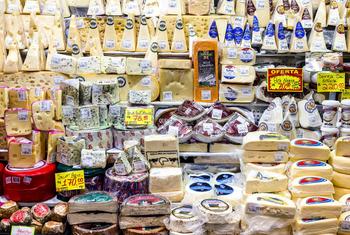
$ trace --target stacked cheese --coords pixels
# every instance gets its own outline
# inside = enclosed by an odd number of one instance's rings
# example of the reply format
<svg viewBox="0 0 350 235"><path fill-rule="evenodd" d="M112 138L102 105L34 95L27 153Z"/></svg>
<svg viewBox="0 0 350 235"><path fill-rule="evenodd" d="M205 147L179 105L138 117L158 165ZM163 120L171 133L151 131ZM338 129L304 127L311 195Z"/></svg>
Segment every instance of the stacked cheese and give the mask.
<svg viewBox="0 0 350 235"><path fill-rule="evenodd" d="M295 202L298 199L313 196L323 196L332 198L332 194L334 193L334 188L331 181L333 172L332 168L326 163L330 155L330 151L328 147L322 143L318 141L310 139L294 139L291 143L290 154L290 158L293 163L289 170L289 174L290 178L289 183L289 189Z"/></svg>
<svg viewBox="0 0 350 235"><path fill-rule="evenodd" d="M343 235L349 235L350 233L350 225L349 221L350 209L349 205L350 199L350 194L344 194L339 200L339 201L343 207L343 212L340 217L339 220L339 227L338 234Z"/></svg>
<svg viewBox="0 0 350 235"><path fill-rule="evenodd" d="M350 193L350 186L349 182L350 178L350 137L339 137L335 144L335 150L331 152L330 164L333 166L334 172L332 181L335 187L335 193L334 195L335 199L338 199L344 195Z"/></svg>
<svg viewBox="0 0 350 235"><path fill-rule="evenodd" d="M287 137L274 133L258 131L259 132L252 132L243 138L243 159L244 165L242 166L242 170L246 177L245 194L248 195L255 193L275 193L287 195L289 194L284 192L287 190L288 183L288 179L285 173L285 164L288 160L289 156L288 155L289 146L290 142ZM290 195L286 197L290 197Z"/></svg>

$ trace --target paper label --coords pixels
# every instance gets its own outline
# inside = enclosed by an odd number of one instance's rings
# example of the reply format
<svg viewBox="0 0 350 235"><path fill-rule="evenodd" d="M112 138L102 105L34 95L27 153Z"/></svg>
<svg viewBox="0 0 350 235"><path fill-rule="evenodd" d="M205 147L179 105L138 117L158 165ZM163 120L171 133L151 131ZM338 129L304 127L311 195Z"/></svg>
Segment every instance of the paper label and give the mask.
<svg viewBox="0 0 350 235"><path fill-rule="evenodd" d="M81 108L80 110L80 114L82 119L90 119L92 118L91 109L89 108Z"/></svg>
<svg viewBox="0 0 350 235"><path fill-rule="evenodd" d="M26 101L27 99L27 97L26 90L18 90L18 101Z"/></svg>
<svg viewBox="0 0 350 235"><path fill-rule="evenodd" d="M139 40L138 47L142 49L147 49L149 46L149 41L144 39L140 39L142 40Z"/></svg>
<svg viewBox="0 0 350 235"><path fill-rule="evenodd" d="M80 170L76 171L73 171L60 173L56 173L55 175L56 191L59 192L64 191L81 190L85 189L85 185L84 170Z"/></svg>
<svg viewBox="0 0 350 235"><path fill-rule="evenodd" d="M11 233L9 234L14 235L34 235L35 233L35 227L23 226L17 226L13 225L12 227L11 225Z"/></svg>
<svg viewBox="0 0 350 235"><path fill-rule="evenodd" d="M201 93L201 99L204 100L211 100L211 91L209 90L202 90Z"/></svg>
<svg viewBox="0 0 350 235"><path fill-rule="evenodd" d="M169 126L168 133L168 134L176 136L178 136L179 130L180 129L176 126Z"/></svg>
<svg viewBox="0 0 350 235"><path fill-rule="evenodd" d="M131 40L125 40L123 41L122 42L122 48L128 49L132 49L132 44Z"/></svg>
<svg viewBox="0 0 350 235"><path fill-rule="evenodd" d="M317 76L317 92L342 92L345 88L345 73L325 72L319 72Z"/></svg>
<svg viewBox="0 0 350 235"><path fill-rule="evenodd" d="M32 143L27 143L29 144L21 144L21 155L32 155L32 147L33 147Z"/></svg>
<svg viewBox="0 0 350 235"><path fill-rule="evenodd" d="M115 41L113 40L106 40L105 43L105 47L111 49L115 48Z"/></svg>
<svg viewBox="0 0 350 235"><path fill-rule="evenodd" d="M214 130L214 128L212 123L203 123L203 130L209 133L210 135Z"/></svg>
<svg viewBox="0 0 350 235"><path fill-rule="evenodd" d="M73 112L73 107L69 106L62 106L62 110L63 116L67 117L68 118L73 118L74 110Z"/></svg>
<svg viewBox="0 0 350 235"><path fill-rule="evenodd" d="M210 116L214 119L215 119L219 120L223 118L222 117L223 111L218 109L213 109L212 111L212 115Z"/></svg>
<svg viewBox="0 0 350 235"><path fill-rule="evenodd" d="M166 91L164 92L163 93L163 100L166 101L172 101L173 99L172 91Z"/></svg>
<svg viewBox="0 0 350 235"><path fill-rule="evenodd" d="M125 111L125 124L128 125L152 125L153 123L153 109L151 108L127 108Z"/></svg>
<svg viewBox="0 0 350 235"><path fill-rule="evenodd" d="M18 111L18 115L17 113L18 119L20 121L27 121L28 119L28 111L26 110L22 110Z"/></svg>
<svg viewBox="0 0 350 235"><path fill-rule="evenodd" d="M43 101L41 101L40 104L40 111L43 112L49 112L51 109L51 102L47 100Z"/></svg>
<svg viewBox="0 0 350 235"><path fill-rule="evenodd" d="M237 130L239 134L244 134L250 132L248 130L248 126L244 123L242 124L238 124L237 126Z"/></svg>
<svg viewBox="0 0 350 235"><path fill-rule="evenodd" d="M178 41L174 43L175 49L176 50L184 50L185 46L184 48L184 43L180 41Z"/></svg>
<svg viewBox="0 0 350 235"><path fill-rule="evenodd" d="M76 23L77 29L81 29L85 27L85 26L83 18L78 18L80 19L76 19Z"/></svg>

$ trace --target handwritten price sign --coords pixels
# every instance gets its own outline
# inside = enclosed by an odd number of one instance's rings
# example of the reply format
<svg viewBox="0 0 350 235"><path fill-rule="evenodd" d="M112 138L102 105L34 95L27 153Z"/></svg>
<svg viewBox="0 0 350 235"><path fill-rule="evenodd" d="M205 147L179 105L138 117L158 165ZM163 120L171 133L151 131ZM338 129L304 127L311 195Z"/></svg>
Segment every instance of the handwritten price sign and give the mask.
<svg viewBox="0 0 350 235"><path fill-rule="evenodd" d="M341 99L343 100L346 99L350 99L350 89L344 89L342 93Z"/></svg>
<svg viewBox="0 0 350 235"><path fill-rule="evenodd" d="M125 114L125 124L128 125L152 125L153 123L153 109L151 108L133 108L131 109L126 109Z"/></svg>
<svg viewBox="0 0 350 235"><path fill-rule="evenodd" d="M268 76L267 80L268 86L268 91L271 92L302 92L303 90L303 73L301 68L296 68L286 69L280 68L282 69L268 69Z"/></svg>
<svg viewBox="0 0 350 235"><path fill-rule="evenodd" d="M11 233L9 234L14 235L34 235L35 233L35 229L34 227L22 226L12 226L11 229Z"/></svg>
<svg viewBox="0 0 350 235"><path fill-rule="evenodd" d="M83 169L78 171L72 171L68 172L58 173L55 174L56 190L58 192L64 191L79 190L85 189L85 184L84 173Z"/></svg>
<svg viewBox="0 0 350 235"><path fill-rule="evenodd" d="M321 72L319 72L317 78L317 92L342 92L345 88L345 73L322 72Z"/></svg>

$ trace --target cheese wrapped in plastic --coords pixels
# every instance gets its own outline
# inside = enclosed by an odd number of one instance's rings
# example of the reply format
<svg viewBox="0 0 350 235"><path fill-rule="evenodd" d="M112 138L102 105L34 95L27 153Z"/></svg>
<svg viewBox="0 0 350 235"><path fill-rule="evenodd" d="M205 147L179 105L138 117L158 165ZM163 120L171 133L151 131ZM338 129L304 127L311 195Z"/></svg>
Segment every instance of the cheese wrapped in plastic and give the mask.
<svg viewBox="0 0 350 235"><path fill-rule="evenodd" d="M77 125L80 130L88 129L92 129L99 128L100 124L99 117L99 107L96 105L89 105L85 106L80 106L77 111L77 120L76 118Z"/></svg>
<svg viewBox="0 0 350 235"><path fill-rule="evenodd" d="M50 131L48 135L47 153L47 162L50 163L56 162L57 150L57 146L58 138L60 138L64 136L64 132L62 131L58 131L54 130L56 131Z"/></svg>
<svg viewBox="0 0 350 235"><path fill-rule="evenodd" d="M270 172L250 172L247 176L247 178L245 187L245 191L248 195L249 194L257 192L260 193L275 192L279 192L287 190L288 184L288 177L287 177L283 174L274 173Z"/></svg>
<svg viewBox="0 0 350 235"><path fill-rule="evenodd" d="M68 166L80 165L81 161L81 152L85 147L85 140L75 136L69 137L63 137L65 136L58 138L57 149L57 162L61 163Z"/></svg>
<svg viewBox="0 0 350 235"><path fill-rule="evenodd" d="M4 86L0 86L0 118L3 118L4 116L5 111L8 107L9 100L8 99L8 87Z"/></svg>
<svg viewBox="0 0 350 235"><path fill-rule="evenodd" d="M89 168L87 169L93 168L91 169L98 168L105 168L106 166L106 154L105 150L93 150L83 149L81 152L81 164L82 168Z"/></svg>
<svg viewBox="0 0 350 235"><path fill-rule="evenodd" d="M32 153L36 155L42 160L44 160L46 157L46 140L47 136L46 133L37 130L33 130L32 133L31 138L31 142L32 140L34 148L34 153Z"/></svg>
<svg viewBox="0 0 350 235"><path fill-rule="evenodd" d="M39 154L36 154L37 151L38 145L34 145L34 142L27 139L23 137L11 137L9 140L9 165L12 167L32 167L38 162L42 160Z"/></svg>
<svg viewBox="0 0 350 235"><path fill-rule="evenodd" d="M30 135L32 131L31 117L31 113L28 109L24 109L18 108L20 109L10 109L6 110L5 115L6 132L8 136L21 136Z"/></svg>
<svg viewBox="0 0 350 235"><path fill-rule="evenodd" d="M11 88L8 90L9 104L9 108L21 108L28 109L30 108L28 90L25 88Z"/></svg>
<svg viewBox="0 0 350 235"><path fill-rule="evenodd" d="M92 103L95 104L114 104L118 102L119 102L119 86L117 78L112 80L107 80L94 82L94 83L92 87Z"/></svg>
<svg viewBox="0 0 350 235"><path fill-rule="evenodd" d="M51 56L51 61L50 65L51 71L64 73L67 74L74 74L76 73L77 63L76 59L74 57L66 55L59 54L55 54Z"/></svg>
<svg viewBox="0 0 350 235"><path fill-rule="evenodd" d="M52 100L46 100L42 101L38 101L33 103L32 106L32 115L34 124L36 129L42 131L47 131L55 129L55 123L54 118L55 112L55 108L54 104Z"/></svg>
<svg viewBox="0 0 350 235"><path fill-rule="evenodd" d="M70 79L62 81L60 86L62 91L62 104L65 105L78 106L79 104L79 87L80 83L78 79Z"/></svg>
<svg viewBox="0 0 350 235"><path fill-rule="evenodd" d="M105 56L101 57L101 69L103 73L124 74L125 74L126 70L126 58L124 57L114 57Z"/></svg>

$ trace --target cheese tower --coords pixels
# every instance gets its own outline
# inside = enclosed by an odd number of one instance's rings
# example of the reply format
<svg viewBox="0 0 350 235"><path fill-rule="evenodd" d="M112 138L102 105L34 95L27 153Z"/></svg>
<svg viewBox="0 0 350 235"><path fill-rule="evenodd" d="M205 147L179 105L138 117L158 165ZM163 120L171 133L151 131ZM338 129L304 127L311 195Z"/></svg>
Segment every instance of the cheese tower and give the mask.
<svg viewBox="0 0 350 235"><path fill-rule="evenodd" d="M120 0L107 0L105 12L106 12L106 15L117 16L118 16L122 15L121 2Z"/></svg>
<svg viewBox="0 0 350 235"><path fill-rule="evenodd" d="M308 48L307 42L306 33L301 23L302 22L297 22L294 28L290 45L290 52L294 53L303 52L309 51L309 46Z"/></svg>
<svg viewBox="0 0 350 235"><path fill-rule="evenodd" d="M15 12L21 13L23 9L22 6L22 5L20 0L7 0L6 13L11 14Z"/></svg>
<svg viewBox="0 0 350 235"><path fill-rule="evenodd" d="M160 50L160 52L169 52L170 50L168 36L167 29L167 25L165 17L162 14L159 19L157 28L156 33L156 35L158 43Z"/></svg>
<svg viewBox="0 0 350 235"><path fill-rule="evenodd" d="M73 14L70 19L69 32L68 31L67 42L67 51L71 51L72 49L72 45L76 44L77 46L78 44L79 48L82 48L80 35L79 31L77 27L76 18L77 17Z"/></svg>
<svg viewBox="0 0 350 235"><path fill-rule="evenodd" d="M316 14L314 20L314 22L320 22L322 27L323 28L327 26L327 16L326 18L327 14L325 0L320 0L319 6L318 6Z"/></svg>
<svg viewBox="0 0 350 235"><path fill-rule="evenodd" d="M105 13L104 5L104 1L102 0L90 0L89 3L89 5L87 15L104 15Z"/></svg>
<svg viewBox="0 0 350 235"><path fill-rule="evenodd" d="M149 48L151 37L147 23L147 19L145 15L143 15L140 19L140 26L139 33L137 38L137 42L136 51L147 51L148 47Z"/></svg>
<svg viewBox="0 0 350 235"><path fill-rule="evenodd" d="M125 27L122 38L120 48L121 51L135 51L136 49L136 34L135 19L133 15L128 15L128 17L126 21Z"/></svg>
<svg viewBox="0 0 350 235"><path fill-rule="evenodd" d="M65 50L66 46L65 42L65 38L64 29L65 31L64 25L63 18L60 12L58 10L55 15L53 30L54 38L55 36L56 45L58 50Z"/></svg>
<svg viewBox="0 0 350 235"><path fill-rule="evenodd" d="M23 12L24 13L25 13L29 14L33 12L35 13L39 13L40 15L40 10L39 1L37 0L26 0L24 5Z"/></svg>
<svg viewBox="0 0 350 235"><path fill-rule="evenodd" d="M314 26L312 30L309 38L308 45L309 47L311 52L323 52L327 51L326 43L324 38L323 29L320 22L315 22Z"/></svg>
<svg viewBox="0 0 350 235"><path fill-rule="evenodd" d="M90 19L88 33L86 43L83 51L85 52L89 52L92 44L89 42L100 42L100 36L98 28L98 24L95 16L94 16ZM102 46L100 45L99 45L100 47Z"/></svg>
<svg viewBox="0 0 350 235"><path fill-rule="evenodd" d="M336 26L333 38L332 49L334 51L347 52L347 45L345 35L345 28L344 21L345 20L341 19Z"/></svg>
<svg viewBox="0 0 350 235"><path fill-rule="evenodd" d="M106 51L116 51L117 49L117 34L115 29L114 18L115 17L109 16L108 16L106 20L106 24L105 29L103 41L103 50Z"/></svg>
<svg viewBox="0 0 350 235"><path fill-rule="evenodd" d="M174 52L185 52L187 51L187 47L185 34L183 22L182 17L183 16L179 15L178 14L175 26L173 38L171 46L171 51Z"/></svg>

